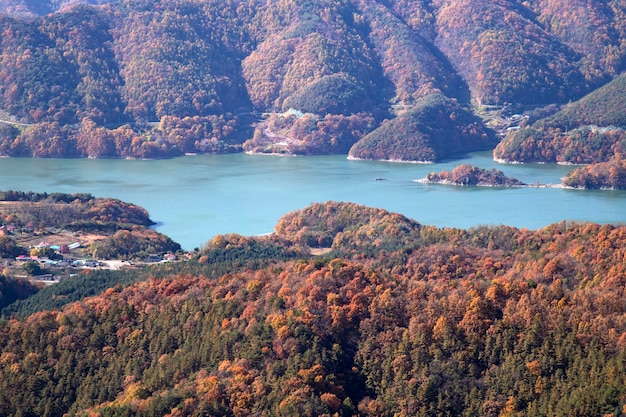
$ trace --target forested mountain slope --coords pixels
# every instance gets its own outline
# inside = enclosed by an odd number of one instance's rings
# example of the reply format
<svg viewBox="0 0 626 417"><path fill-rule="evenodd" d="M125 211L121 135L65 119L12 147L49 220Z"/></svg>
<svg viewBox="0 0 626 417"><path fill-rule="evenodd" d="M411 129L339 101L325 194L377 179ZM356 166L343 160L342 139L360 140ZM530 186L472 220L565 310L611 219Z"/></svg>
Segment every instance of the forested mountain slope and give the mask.
<svg viewBox="0 0 626 417"><path fill-rule="evenodd" d="M96 296L64 306L63 310L40 311L21 320L0 321L0 413L5 416L122 415L316 416L537 415L626 415L626 315L624 295L626 228L562 222L534 232L504 226L469 229L437 229L385 211L348 203L318 203L283 217L271 237L216 236L193 260L128 279ZM301 251L309 245L331 247L333 252L323 257L309 257ZM300 248L288 256L278 247Z"/></svg>
<svg viewBox="0 0 626 417"><path fill-rule="evenodd" d="M484 127L480 119L461 107L457 102L446 98L439 94L433 93L418 99L411 110L389 121L383 122L380 127L365 136L350 149L349 156L360 159L401 161L405 162L416 161L426 162L437 161L460 154L474 151L491 149L496 145L497 141L493 133Z"/></svg>
<svg viewBox="0 0 626 417"><path fill-rule="evenodd" d="M578 100L567 105L561 110L552 115L538 120L520 129L508 133L494 149L494 158L504 161L587 164L593 165L575 170L568 175L564 183L569 186L580 188L603 188L626 189L626 176L623 171L626 151L626 75L621 75L609 83Z"/></svg>
<svg viewBox="0 0 626 417"><path fill-rule="evenodd" d="M127 0L99 5L69 5L64 2L39 2L4 0L0 3L0 62L0 119L24 124L3 125L0 131L0 153L12 156L163 157L190 152L228 152L241 150L244 141L267 132L263 124L253 133L251 113L282 112L291 108L317 116L322 122L291 131L287 139L299 145L288 148L300 153L343 152L401 109L408 110L428 94L438 93L463 105L545 104L572 102L624 72L626 47L625 7L619 0L583 2L532 1L372 0L271 1L251 0L160 0L153 2ZM348 145L333 146L339 136ZM459 120L457 129L467 128Z"/></svg>

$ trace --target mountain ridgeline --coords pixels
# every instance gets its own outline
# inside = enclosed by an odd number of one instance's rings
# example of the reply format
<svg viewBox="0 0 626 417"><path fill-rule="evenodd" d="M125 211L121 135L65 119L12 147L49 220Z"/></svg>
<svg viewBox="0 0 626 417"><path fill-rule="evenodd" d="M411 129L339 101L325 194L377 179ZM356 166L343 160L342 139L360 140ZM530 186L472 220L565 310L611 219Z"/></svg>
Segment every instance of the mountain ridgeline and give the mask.
<svg viewBox="0 0 626 417"><path fill-rule="evenodd" d="M0 0L0 118L10 123L0 125L0 154L11 156L60 157L168 157L190 152L262 151L268 138L284 144L287 153L346 153L354 144L354 157L398 160L398 153L411 148L406 158L436 160L447 156L438 149L456 153L496 146L482 122L460 114L471 106L516 104L532 106L573 102L611 81L626 69L626 8L618 0L588 2L520 1L323 0L319 1L203 0L124 1L89 5L72 2L40 2ZM281 138L255 119L262 113L278 114L291 109L316 117L286 130ZM439 118L416 122L416 116L434 95L442 98L437 101ZM444 132L454 144L448 146L447 139L424 131L440 132L442 119L450 125ZM384 153L376 148L385 135ZM386 137L390 129L400 132L396 137Z"/></svg>

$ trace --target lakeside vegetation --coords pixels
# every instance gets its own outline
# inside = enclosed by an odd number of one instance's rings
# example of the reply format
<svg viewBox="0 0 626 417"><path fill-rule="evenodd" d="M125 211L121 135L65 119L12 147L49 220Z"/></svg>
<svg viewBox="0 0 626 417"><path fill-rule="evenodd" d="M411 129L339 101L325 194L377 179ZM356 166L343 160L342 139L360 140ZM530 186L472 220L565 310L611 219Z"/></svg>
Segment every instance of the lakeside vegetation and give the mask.
<svg viewBox="0 0 626 417"><path fill-rule="evenodd" d="M623 166L626 149L626 112L623 105L626 95L626 75L621 75L603 87L566 106L562 110L508 133L494 149L494 159L501 162L526 162L580 164L590 165L574 170L567 175L562 184L567 186L586 189L624 189Z"/></svg>
<svg viewBox="0 0 626 417"><path fill-rule="evenodd" d="M603 189L626 190L626 159L617 156L607 162L594 164L576 169L569 173L563 180L563 185L584 189Z"/></svg>
<svg viewBox="0 0 626 417"><path fill-rule="evenodd" d="M349 116L328 114L324 117L319 117L312 113L300 114L287 113L271 114L266 121L256 126L253 137L245 142L242 147L244 151L251 153L262 153L296 155L315 155L348 153L352 145L366 135L376 122L371 114L363 113L353 114Z"/></svg>
<svg viewBox="0 0 626 417"><path fill-rule="evenodd" d="M619 415L626 412L624 289L625 227L563 222L535 231L502 226L440 230L389 212L348 203L330 202L311 206L284 216L276 226L276 235L262 237L216 236L192 260L143 271L94 273L92 283L107 277L109 287L99 295L81 299L79 288L65 287L67 298L79 301L29 314L32 304L4 310L24 319L0 321L0 412L4 415L88 415L301 415L305 416L470 415ZM308 245L329 247L333 251L318 257L306 254Z"/></svg>

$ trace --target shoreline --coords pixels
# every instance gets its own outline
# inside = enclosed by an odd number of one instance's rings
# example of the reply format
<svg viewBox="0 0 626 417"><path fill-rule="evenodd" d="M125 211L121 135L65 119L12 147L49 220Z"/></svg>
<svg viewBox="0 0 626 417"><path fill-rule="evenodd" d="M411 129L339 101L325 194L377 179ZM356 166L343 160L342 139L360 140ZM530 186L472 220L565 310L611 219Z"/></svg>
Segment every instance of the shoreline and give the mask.
<svg viewBox="0 0 626 417"><path fill-rule="evenodd" d="M557 165L574 167L581 166L586 166L591 164L585 164L575 163L563 161L550 162L540 161L531 161L527 162L521 161L498 158L494 157L493 161L501 165L521 165L530 164L549 165L553 164Z"/></svg>
<svg viewBox="0 0 626 417"><path fill-rule="evenodd" d="M291 154L289 153L266 152L248 151L247 151L242 152L247 155L258 156L267 156L288 157L297 157L302 155Z"/></svg>
<svg viewBox="0 0 626 417"><path fill-rule="evenodd" d="M346 159L352 161L365 161L378 162L399 163L414 164L431 165L436 163L437 162L431 161L412 161L393 159L370 159L355 157L351 155L347 155Z"/></svg>
<svg viewBox="0 0 626 417"><path fill-rule="evenodd" d="M516 185L490 184L486 183L468 184L458 184L451 181L445 180L433 181L426 178L418 179L412 180L412 182L423 184L428 184L445 185L461 187L480 187L503 188L547 188L570 189L578 189L580 188L568 187L561 184L525 184L527 183Z"/></svg>

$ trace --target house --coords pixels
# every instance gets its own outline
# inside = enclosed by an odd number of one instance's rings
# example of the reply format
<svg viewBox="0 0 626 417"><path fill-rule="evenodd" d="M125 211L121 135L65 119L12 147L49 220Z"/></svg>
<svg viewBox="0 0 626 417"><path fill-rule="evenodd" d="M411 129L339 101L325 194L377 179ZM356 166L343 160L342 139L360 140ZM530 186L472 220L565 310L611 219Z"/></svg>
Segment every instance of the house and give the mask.
<svg viewBox="0 0 626 417"><path fill-rule="evenodd" d="M34 276L33 275L33 279L36 281L56 281L54 278L53 274L43 274Z"/></svg>
<svg viewBox="0 0 626 417"><path fill-rule="evenodd" d="M161 256L157 254L149 254L147 260L147 262L158 262L161 260Z"/></svg>

